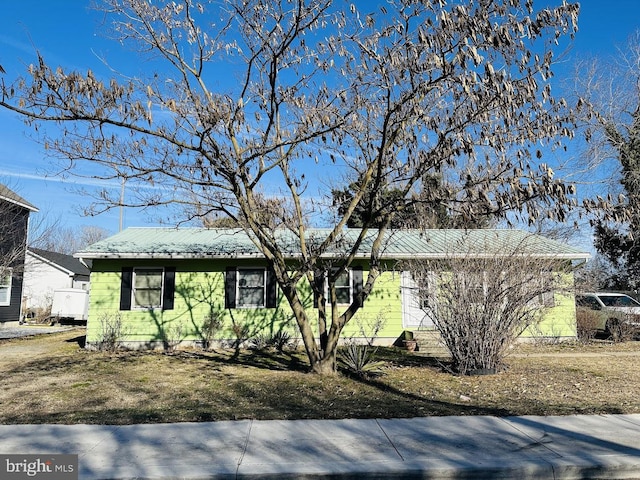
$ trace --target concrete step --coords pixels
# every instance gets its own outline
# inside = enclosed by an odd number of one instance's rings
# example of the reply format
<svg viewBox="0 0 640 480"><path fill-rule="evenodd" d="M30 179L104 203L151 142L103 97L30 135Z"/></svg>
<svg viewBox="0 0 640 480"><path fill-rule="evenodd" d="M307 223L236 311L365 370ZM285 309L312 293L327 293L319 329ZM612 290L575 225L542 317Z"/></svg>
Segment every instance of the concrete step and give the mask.
<svg viewBox="0 0 640 480"><path fill-rule="evenodd" d="M414 339L417 341L418 347L417 351L424 355L436 357L450 357L449 352L443 343L439 332L434 329L419 329L417 330L412 330Z"/></svg>

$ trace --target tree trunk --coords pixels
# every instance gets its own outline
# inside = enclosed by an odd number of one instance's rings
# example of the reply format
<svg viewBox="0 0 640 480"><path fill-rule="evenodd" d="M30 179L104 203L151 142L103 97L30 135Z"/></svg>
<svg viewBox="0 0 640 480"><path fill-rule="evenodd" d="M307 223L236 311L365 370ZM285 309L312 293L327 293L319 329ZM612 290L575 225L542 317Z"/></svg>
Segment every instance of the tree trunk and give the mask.
<svg viewBox="0 0 640 480"><path fill-rule="evenodd" d="M324 355L316 361L312 363L311 367L311 371L316 374L323 375L333 375L337 373L337 364L336 359L337 349L333 348L330 352L324 352L323 351Z"/></svg>

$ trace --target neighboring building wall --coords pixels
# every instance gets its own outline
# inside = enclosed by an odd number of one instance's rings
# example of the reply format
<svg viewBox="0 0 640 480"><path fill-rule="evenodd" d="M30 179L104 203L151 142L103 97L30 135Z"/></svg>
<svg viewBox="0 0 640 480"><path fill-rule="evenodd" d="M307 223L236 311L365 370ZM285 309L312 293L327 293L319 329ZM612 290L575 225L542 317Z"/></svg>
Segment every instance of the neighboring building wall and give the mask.
<svg viewBox="0 0 640 480"><path fill-rule="evenodd" d="M0 305L0 322L19 321L21 316L22 296L24 261L24 253L26 249L26 242L28 226L29 211L18 206L8 207L5 204L2 209L2 213L5 217L3 220L3 225L4 233L9 232L10 238L4 238L0 232L0 255L13 249L18 249L20 253L10 266L12 270L10 297L10 301L8 305Z"/></svg>
<svg viewBox="0 0 640 480"><path fill-rule="evenodd" d="M26 257L25 266L23 295L25 298L25 307L27 312L34 312L37 310L46 310L50 308L53 297L53 290L63 288L80 288L74 280L73 276L66 271L55 266L44 262L34 256L28 252Z"/></svg>
<svg viewBox="0 0 640 480"><path fill-rule="evenodd" d="M11 279L11 284L10 301L9 305L0 305L0 323L7 322L19 321L21 317L22 287L23 282L21 269L19 267L15 269Z"/></svg>

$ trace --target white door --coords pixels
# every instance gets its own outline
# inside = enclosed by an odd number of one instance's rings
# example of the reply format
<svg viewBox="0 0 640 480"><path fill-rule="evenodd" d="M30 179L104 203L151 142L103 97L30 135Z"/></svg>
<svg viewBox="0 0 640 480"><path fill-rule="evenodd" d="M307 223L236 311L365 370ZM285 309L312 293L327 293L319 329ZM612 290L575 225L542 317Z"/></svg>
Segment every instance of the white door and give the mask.
<svg viewBox="0 0 640 480"><path fill-rule="evenodd" d="M409 329L433 327L433 323L425 311L420 308L420 299L418 293L418 288L411 272L403 271L401 274L401 293L402 305L403 327Z"/></svg>

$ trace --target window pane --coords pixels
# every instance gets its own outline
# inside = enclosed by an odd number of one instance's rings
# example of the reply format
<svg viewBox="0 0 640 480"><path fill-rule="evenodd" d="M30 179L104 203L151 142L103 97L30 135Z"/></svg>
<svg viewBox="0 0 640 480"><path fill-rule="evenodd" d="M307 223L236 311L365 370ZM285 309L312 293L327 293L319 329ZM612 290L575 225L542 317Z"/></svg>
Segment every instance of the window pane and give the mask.
<svg viewBox="0 0 640 480"><path fill-rule="evenodd" d="M262 287L264 283L264 269L252 269L250 270L238 270L239 285L242 287Z"/></svg>
<svg viewBox="0 0 640 480"><path fill-rule="evenodd" d="M629 297L621 296L617 298L615 306L626 307L638 307L639 305L632 299Z"/></svg>
<svg viewBox="0 0 640 480"><path fill-rule="evenodd" d="M555 306L555 302L554 293L553 291L549 291L542 293L540 296L540 304L548 307Z"/></svg>
<svg viewBox="0 0 640 480"><path fill-rule="evenodd" d="M350 285L349 279L350 280L349 272L345 272L341 274L340 274L336 280L336 284L335 282L336 287L349 287Z"/></svg>
<svg viewBox="0 0 640 480"><path fill-rule="evenodd" d="M0 270L0 287L10 287L11 283L11 279L12 271L13 270L4 268Z"/></svg>
<svg viewBox="0 0 640 480"><path fill-rule="evenodd" d="M160 289L162 285L162 270L158 269L135 269L135 288L143 288Z"/></svg>
<svg viewBox="0 0 640 480"><path fill-rule="evenodd" d="M238 297L237 302L239 306L250 307L262 307L265 303L265 269L240 269L238 272Z"/></svg>
<svg viewBox="0 0 640 480"><path fill-rule="evenodd" d="M162 290L163 270L158 268L139 268L135 268L134 273L133 298L135 307L142 308L162 307Z"/></svg>
<svg viewBox="0 0 640 480"><path fill-rule="evenodd" d="M135 305L139 307L157 307L161 306L161 290L151 290L139 289L134 292Z"/></svg>
<svg viewBox="0 0 640 480"><path fill-rule="evenodd" d="M578 306L588 307L589 308L597 310L601 310L601 305L599 304L595 298L589 297L577 297L577 302Z"/></svg>
<svg viewBox="0 0 640 480"><path fill-rule="evenodd" d="M240 304L244 306L264 306L264 290L261 288L241 288Z"/></svg>
<svg viewBox="0 0 640 480"><path fill-rule="evenodd" d="M2 268L0 271L0 304L9 306L11 299L11 283L12 269L8 268Z"/></svg>
<svg viewBox="0 0 640 480"><path fill-rule="evenodd" d="M341 273L336 279L335 284L336 300L338 304L351 304L351 280L350 271Z"/></svg>
<svg viewBox="0 0 640 480"><path fill-rule="evenodd" d="M350 288L346 287L336 287L336 293L337 303L342 304L349 304L351 300L350 297Z"/></svg>

